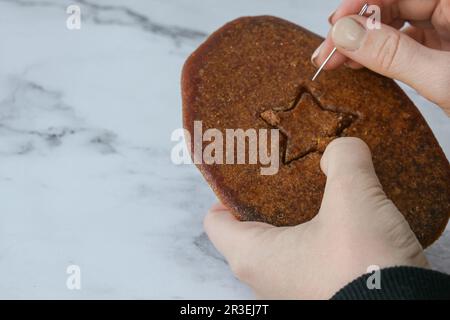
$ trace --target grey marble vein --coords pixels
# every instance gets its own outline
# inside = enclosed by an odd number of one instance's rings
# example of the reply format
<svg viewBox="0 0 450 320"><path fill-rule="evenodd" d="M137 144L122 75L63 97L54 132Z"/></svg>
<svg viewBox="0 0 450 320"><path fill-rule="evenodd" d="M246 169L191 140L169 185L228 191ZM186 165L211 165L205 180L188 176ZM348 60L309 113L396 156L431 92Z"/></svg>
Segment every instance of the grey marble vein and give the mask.
<svg viewBox="0 0 450 320"><path fill-rule="evenodd" d="M148 17L125 6L97 4L86 0L76 0L76 2L93 10L92 18L95 23L109 25L114 25L137 26L143 29L144 31L163 36L169 37L176 41L183 39L203 39L208 35L203 32L189 28L162 24L154 22ZM112 17L107 16L111 13L117 14L116 16Z"/></svg>
<svg viewBox="0 0 450 320"><path fill-rule="evenodd" d="M0 0L0 2L6 2L18 5L24 7L55 7L65 10L69 4L79 4L82 9L82 15L83 19L92 21L93 23L101 25L113 25L120 26L137 27L152 34L170 38L178 45L182 40L195 40L204 38L208 35L204 32L187 27L183 27L155 22L147 16L124 5L120 5L100 4L93 1L82 0L66 1L63 3L59 1L8 0Z"/></svg>

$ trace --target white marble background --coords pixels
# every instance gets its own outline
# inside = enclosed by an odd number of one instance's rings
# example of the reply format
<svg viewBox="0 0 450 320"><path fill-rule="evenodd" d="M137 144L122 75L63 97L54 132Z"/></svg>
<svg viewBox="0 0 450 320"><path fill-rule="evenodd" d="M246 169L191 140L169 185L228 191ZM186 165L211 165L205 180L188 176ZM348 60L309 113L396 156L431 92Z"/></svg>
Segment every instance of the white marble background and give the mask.
<svg viewBox="0 0 450 320"><path fill-rule="evenodd" d="M0 0L0 298L253 298L250 290L235 280L221 256L213 249L202 229L202 219L207 209L216 199L195 168L191 166L176 167L170 162L171 132L181 126L180 71L185 58L213 31L226 22L242 15L271 14L287 18L323 35L328 29L326 18L339 1L273 0L192 0L112 1L12 0ZM450 121L440 110L408 89L408 93L421 109L446 152L450 156ZM427 253L436 269L450 272L450 234L449 230ZM72 264L80 265L82 273L82 290L73 292L66 288L66 267ZM66 30L66 7L76 3L81 7L82 27L79 31Z"/></svg>

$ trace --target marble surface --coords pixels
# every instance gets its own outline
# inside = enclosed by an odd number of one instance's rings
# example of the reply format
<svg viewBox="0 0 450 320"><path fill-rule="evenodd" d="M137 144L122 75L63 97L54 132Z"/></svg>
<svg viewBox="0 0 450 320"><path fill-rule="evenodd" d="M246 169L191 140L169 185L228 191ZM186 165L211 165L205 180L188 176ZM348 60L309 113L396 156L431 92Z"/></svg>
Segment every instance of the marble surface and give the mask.
<svg viewBox="0 0 450 320"><path fill-rule="evenodd" d="M224 260L212 247L202 229L202 219L207 209L216 199L194 166L174 166L170 160L171 132L181 126L180 71L184 60L210 33L226 22L242 15L272 14L297 22L322 35L327 33L326 18L339 1L273 0L220 1L216 0L132 0L126 1L0 0L0 298L253 298L251 291L232 276ZM406 88L429 122L446 153L450 157L450 121L439 109ZM450 273L450 233L449 229L427 253L435 268ZM82 30L69 31L66 27L66 7L72 3L81 6ZM68 290L66 269L70 264L81 267L81 290Z"/></svg>

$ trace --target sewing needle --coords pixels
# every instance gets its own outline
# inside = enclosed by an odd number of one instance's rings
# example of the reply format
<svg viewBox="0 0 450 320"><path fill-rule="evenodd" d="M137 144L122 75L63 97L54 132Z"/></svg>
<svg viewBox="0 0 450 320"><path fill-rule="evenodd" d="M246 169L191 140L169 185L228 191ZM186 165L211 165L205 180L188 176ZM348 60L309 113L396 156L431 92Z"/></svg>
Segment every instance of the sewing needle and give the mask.
<svg viewBox="0 0 450 320"><path fill-rule="evenodd" d="M312 79L312 81L316 81L315 80L319 75L329 61L333 56L337 50L337 49L335 46L334 48L327 58L326 59L319 68ZM367 3L366 3L361 10L358 15L363 16L366 12L369 6Z"/></svg>

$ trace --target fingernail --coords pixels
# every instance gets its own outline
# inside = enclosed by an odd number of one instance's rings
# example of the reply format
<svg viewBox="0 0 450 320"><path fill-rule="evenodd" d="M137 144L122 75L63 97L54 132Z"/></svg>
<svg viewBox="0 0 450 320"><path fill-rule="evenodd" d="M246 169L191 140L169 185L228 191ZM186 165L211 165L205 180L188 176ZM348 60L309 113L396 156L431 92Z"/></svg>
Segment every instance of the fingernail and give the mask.
<svg viewBox="0 0 450 320"><path fill-rule="evenodd" d="M319 55L324 44L323 42L314 52L312 55L311 60L312 64L317 67L318 67L318 65L317 61L316 61Z"/></svg>
<svg viewBox="0 0 450 320"><path fill-rule="evenodd" d="M335 10L330 16L329 15L328 21L330 25L334 24L332 22L332 20L336 12Z"/></svg>
<svg viewBox="0 0 450 320"><path fill-rule="evenodd" d="M356 21L350 17L344 17L336 22L332 30L332 38L336 46L340 47L344 49L352 51L356 50L360 48L366 34L366 29Z"/></svg>

